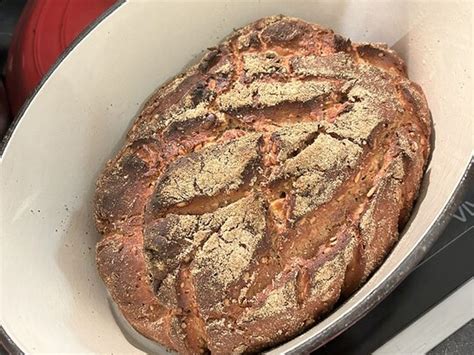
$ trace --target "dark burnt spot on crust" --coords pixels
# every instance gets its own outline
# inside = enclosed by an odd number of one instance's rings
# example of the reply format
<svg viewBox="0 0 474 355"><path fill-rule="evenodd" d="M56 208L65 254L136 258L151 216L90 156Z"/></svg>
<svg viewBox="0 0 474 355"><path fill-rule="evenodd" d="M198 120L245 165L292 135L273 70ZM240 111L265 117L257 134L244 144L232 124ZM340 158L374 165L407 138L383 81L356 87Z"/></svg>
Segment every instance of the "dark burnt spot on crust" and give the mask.
<svg viewBox="0 0 474 355"><path fill-rule="evenodd" d="M251 49L255 50L261 48L263 44L262 43L260 39L259 32L253 29L250 29L248 33L244 33L237 36L238 37L237 42L237 48L241 51L251 50Z"/></svg>
<svg viewBox="0 0 474 355"><path fill-rule="evenodd" d="M213 113L208 113L203 116L195 117L182 121L174 121L169 124L164 132L164 134L167 138L172 139L185 135L213 129L218 126L218 121L216 115Z"/></svg>
<svg viewBox="0 0 474 355"><path fill-rule="evenodd" d="M260 47L261 43L257 32L251 32L249 35L249 47L252 48L256 49Z"/></svg>
<svg viewBox="0 0 474 355"><path fill-rule="evenodd" d="M199 218L195 216L186 216L170 215L151 224L144 229L144 241L145 251L148 256L155 284L155 287L159 287L164 279L169 273L177 268L190 254L193 250L195 246L191 237L198 227L199 222Z"/></svg>
<svg viewBox="0 0 474 355"><path fill-rule="evenodd" d="M384 44L379 44L366 43L362 44L356 44L356 50L359 56L360 56L365 60L377 66L384 68L398 71L402 76L406 76L406 68L405 64L401 58L394 51L390 49Z"/></svg>
<svg viewBox="0 0 474 355"><path fill-rule="evenodd" d="M165 89L169 88L169 91L167 90L163 93L159 91L145 106L144 110L140 116L144 116L153 115L159 112L163 112L171 107L181 101L196 84L202 81L205 77L200 73L192 72L182 78L179 78L178 82L172 80Z"/></svg>
<svg viewBox="0 0 474 355"><path fill-rule="evenodd" d="M195 87L190 94L192 103L196 106L200 103L206 101L210 101L215 94L212 90L210 90L207 84L208 83L199 82Z"/></svg>
<svg viewBox="0 0 474 355"><path fill-rule="evenodd" d="M309 29L309 25L297 21L286 19L282 19L274 24L271 24L262 31L261 36L264 41L270 44L278 44L280 45L297 40Z"/></svg>
<svg viewBox="0 0 474 355"><path fill-rule="evenodd" d="M334 37L334 48L336 52L342 52L340 51L346 52L350 50L351 48L351 43L350 39L349 39L337 34L335 34Z"/></svg>
<svg viewBox="0 0 474 355"><path fill-rule="evenodd" d="M138 178L142 176L147 172L148 168L147 164L143 160L136 156L132 155L125 156L121 162L121 167L122 175L125 179L129 179L133 180L134 178Z"/></svg>
<svg viewBox="0 0 474 355"><path fill-rule="evenodd" d="M127 217L135 211L138 212L137 207L135 204L136 198L135 191L131 192L139 185L139 182L148 171L148 167L146 163L138 157L134 155L125 155L118 163L112 174L103 175L98 184L98 191L96 195L96 215L99 220L114 220L118 221L123 218Z"/></svg>
<svg viewBox="0 0 474 355"><path fill-rule="evenodd" d="M220 50L216 48L211 48L203 58L200 62L198 68L201 72L205 73L209 71L219 60L221 55Z"/></svg>

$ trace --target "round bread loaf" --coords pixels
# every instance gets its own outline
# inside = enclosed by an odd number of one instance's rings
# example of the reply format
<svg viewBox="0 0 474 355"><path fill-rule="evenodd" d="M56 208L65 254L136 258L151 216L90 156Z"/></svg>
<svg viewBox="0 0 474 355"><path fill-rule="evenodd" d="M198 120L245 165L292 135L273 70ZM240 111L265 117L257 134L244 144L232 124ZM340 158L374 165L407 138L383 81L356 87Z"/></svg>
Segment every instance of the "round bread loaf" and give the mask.
<svg viewBox="0 0 474 355"><path fill-rule="evenodd" d="M353 43L328 29L293 18L274 16L262 19L236 31L220 45L209 50L200 62L159 89L144 107L127 136L126 143L117 156L109 162L98 181L96 199L96 224L103 237L96 248L98 269L113 299L132 326L143 335L183 354L209 352L219 354L256 352L287 340L308 328L361 285L382 262L395 243L416 198L429 153L430 115L422 89L408 79L403 61L385 45Z"/></svg>

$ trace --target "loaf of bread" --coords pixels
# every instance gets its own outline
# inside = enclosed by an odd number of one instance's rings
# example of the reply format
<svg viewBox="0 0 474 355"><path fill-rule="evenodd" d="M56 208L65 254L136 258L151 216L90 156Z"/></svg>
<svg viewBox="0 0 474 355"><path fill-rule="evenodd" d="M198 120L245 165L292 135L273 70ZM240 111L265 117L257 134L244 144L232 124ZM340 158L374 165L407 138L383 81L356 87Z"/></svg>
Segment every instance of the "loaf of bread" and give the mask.
<svg viewBox="0 0 474 355"><path fill-rule="evenodd" d="M160 88L145 105L128 134L123 148L108 164L98 180L96 198L96 225L103 237L97 247L98 270L114 300L129 323L141 334L179 353L252 353L284 342L311 326L362 285L389 253L408 218L428 159L431 124L430 114L422 89L408 79L403 60L384 44L352 43L329 29L294 18L273 16L264 18L236 31L215 48L211 48L198 63Z"/></svg>

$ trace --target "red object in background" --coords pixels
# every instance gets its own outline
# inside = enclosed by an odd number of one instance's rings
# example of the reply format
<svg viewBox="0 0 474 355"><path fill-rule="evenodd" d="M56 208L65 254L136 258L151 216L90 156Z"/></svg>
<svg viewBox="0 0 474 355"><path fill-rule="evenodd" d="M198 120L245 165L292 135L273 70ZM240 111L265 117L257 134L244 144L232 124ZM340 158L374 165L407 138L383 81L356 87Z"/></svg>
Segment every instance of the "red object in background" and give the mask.
<svg viewBox="0 0 474 355"><path fill-rule="evenodd" d="M30 0L25 7L16 28L9 51L6 68L6 84L8 100L10 105L11 113L15 115L46 73L64 50L87 26L113 4L117 0Z"/></svg>
<svg viewBox="0 0 474 355"><path fill-rule="evenodd" d="M0 142L1 140L8 128L10 122L9 115L9 111L7 99L5 90L2 82L0 79Z"/></svg>

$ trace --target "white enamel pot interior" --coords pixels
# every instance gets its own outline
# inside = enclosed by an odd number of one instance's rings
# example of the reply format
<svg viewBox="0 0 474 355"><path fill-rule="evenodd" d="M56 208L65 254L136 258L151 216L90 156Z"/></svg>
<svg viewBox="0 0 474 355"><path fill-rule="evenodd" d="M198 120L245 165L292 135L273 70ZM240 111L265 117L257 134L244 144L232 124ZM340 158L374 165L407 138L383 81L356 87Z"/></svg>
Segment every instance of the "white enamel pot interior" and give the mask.
<svg viewBox="0 0 474 355"><path fill-rule="evenodd" d="M125 338L114 319L107 300L107 294L95 268L95 245L98 239L92 217L95 180L105 163L120 147L127 130L143 102L161 84L179 72L204 49L215 44L235 28L267 15L282 13L325 25L356 41L386 42L406 60L410 77L423 87L429 102L435 127L434 150L415 211L399 242L384 264L362 288L324 320L306 332L276 349L275 353L303 351L319 346L347 328L390 292L409 272L441 232L449 211L460 191L463 179L471 160L473 147L472 110L473 75L472 6L469 2L387 1L356 2L352 1L221 1L217 2L137 1L118 4L81 37L69 52L58 62L20 114L4 145L0 163L1 263L1 303L0 324L20 350L29 353L72 353L85 352L108 353L141 352Z"/></svg>

